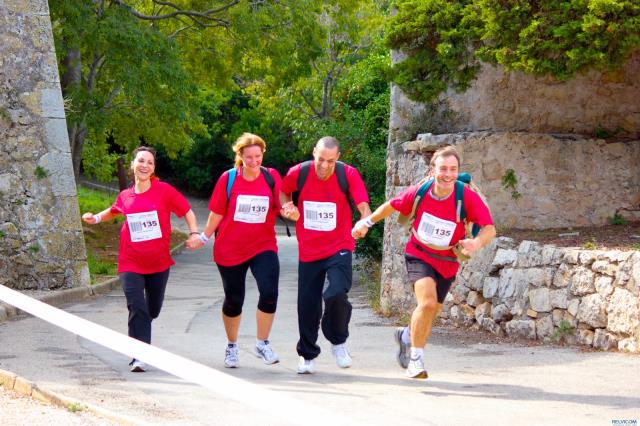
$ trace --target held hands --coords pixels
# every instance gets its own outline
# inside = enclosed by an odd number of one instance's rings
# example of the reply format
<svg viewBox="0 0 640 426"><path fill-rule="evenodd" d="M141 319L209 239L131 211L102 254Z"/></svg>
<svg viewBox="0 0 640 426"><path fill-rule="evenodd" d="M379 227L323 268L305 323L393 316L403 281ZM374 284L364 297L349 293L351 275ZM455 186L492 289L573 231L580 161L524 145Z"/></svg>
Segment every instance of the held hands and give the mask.
<svg viewBox="0 0 640 426"><path fill-rule="evenodd" d="M365 237L368 232L369 228L369 227L366 223L366 219L362 219L355 223L355 224L351 232L352 238L357 239Z"/></svg>
<svg viewBox="0 0 640 426"><path fill-rule="evenodd" d="M199 234L195 233L191 233L186 243L186 245L187 249L196 251L206 244L200 239L200 238Z"/></svg>
<svg viewBox="0 0 640 426"><path fill-rule="evenodd" d="M299 209L294 205L292 201L290 201L283 204L282 209L282 215L283 217L293 221L297 221L299 219L300 215Z"/></svg>

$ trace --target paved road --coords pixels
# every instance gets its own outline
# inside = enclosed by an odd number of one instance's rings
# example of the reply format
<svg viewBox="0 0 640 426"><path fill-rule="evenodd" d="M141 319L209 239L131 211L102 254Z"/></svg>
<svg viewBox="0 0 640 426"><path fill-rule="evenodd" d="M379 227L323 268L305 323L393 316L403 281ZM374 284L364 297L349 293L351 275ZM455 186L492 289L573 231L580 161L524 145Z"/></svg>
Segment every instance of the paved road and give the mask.
<svg viewBox="0 0 640 426"><path fill-rule="evenodd" d="M254 281L250 278L239 342L241 367L233 371L223 368L225 338L220 315L223 294L217 270L211 261L211 244L196 253L185 252L175 257L177 265L172 269L164 308L153 329L154 345L208 366L312 407L307 418L290 416L286 406L274 406L272 410L256 410L250 402L259 395L247 393L247 403L225 398L225 389L214 392L183 381L155 368L141 375L128 372L128 358L34 318L25 318L0 325L0 369L9 370L50 390L98 406L139 423L211 425L267 425L323 423L323 412L338 416L346 424L388 425L463 424L554 424L611 425L613 420L640 420L640 357L617 353L583 352L578 349L505 344L469 343L442 329L436 329L433 341L426 350L427 367L431 377L425 381L408 380L395 363L391 324L375 315L367 306L361 288L354 288L352 296L354 307L349 345L355 362L352 368L343 370L336 367L327 341L321 338L322 353L318 359L316 375L297 375L295 346L297 335L295 306L297 246L294 238L279 236L282 274L279 305L271 340L282 361L269 367L252 355L255 329L254 316L257 294ZM126 334L126 307L122 290L115 290L106 296L66 308L68 312Z"/></svg>

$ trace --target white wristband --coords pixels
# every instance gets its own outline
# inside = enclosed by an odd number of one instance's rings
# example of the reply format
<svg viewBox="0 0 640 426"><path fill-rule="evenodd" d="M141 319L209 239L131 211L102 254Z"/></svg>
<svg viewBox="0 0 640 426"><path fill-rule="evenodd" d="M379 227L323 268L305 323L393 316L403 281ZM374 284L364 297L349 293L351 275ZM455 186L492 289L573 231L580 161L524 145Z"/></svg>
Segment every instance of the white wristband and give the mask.
<svg viewBox="0 0 640 426"><path fill-rule="evenodd" d="M95 214L97 215L93 215L94 219L95 219L95 223L93 224L97 224L101 222L102 220L102 218L100 214Z"/></svg>
<svg viewBox="0 0 640 426"><path fill-rule="evenodd" d="M199 238L203 244L206 244L209 240L210 238L206 236L204 232L203 232L199 234Z"/></svg>
<svg viewBox="0 0 640 426"><path fill-rule="evenodd" d="M362 220L362 222L369 228L371 228L375 223L372 221L371 216L369 216Z"/></svg>

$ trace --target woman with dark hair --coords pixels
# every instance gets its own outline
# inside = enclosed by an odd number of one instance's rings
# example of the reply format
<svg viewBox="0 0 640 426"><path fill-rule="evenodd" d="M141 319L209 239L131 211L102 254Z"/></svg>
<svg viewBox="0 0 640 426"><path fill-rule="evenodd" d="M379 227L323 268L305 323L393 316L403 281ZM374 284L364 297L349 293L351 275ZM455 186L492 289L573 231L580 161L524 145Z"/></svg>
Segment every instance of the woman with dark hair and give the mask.
<svg viewBox="0 0 640 426"><path fill-rule="evenodd" d="M126 297L129 314L128 321L128 336L150 344L151 340L151 321L158 317L163 303L170 267L175 263L170 255L171 213L184 217L190 231L187 248L194 248L199 243L197 219L185 197L169 184L160 181L155 175L156 154L153 148L143 146L134 150L131 165L134 177L134 183L131 187L120 192L112 206L96 214L89 212L82 215L83 221L92 225L124 215L126 219L120 231L120 247L118 257L118 273ZM130 363L132 372L145 372L146 364L134 358Z"/></svg>

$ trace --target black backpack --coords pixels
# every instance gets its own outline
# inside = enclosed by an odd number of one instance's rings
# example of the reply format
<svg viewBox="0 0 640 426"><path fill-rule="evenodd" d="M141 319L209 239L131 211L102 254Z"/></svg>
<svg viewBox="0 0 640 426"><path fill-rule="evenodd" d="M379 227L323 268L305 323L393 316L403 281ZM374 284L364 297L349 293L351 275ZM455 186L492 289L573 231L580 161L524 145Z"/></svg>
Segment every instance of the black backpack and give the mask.
<svg viewBox="0 0 640 426"><path fill-rule="evenodd" d="M349 203L352 213L356 212L355 204L349 193L349 187L346 175L345 166L344 162L336 161L335 171L339 186L346 197ZM297 207L300 192L305 184L311 167L313 162L310 160L301 164L301 165L298 177L296 190L292 194L292 201Z"/></svg>

